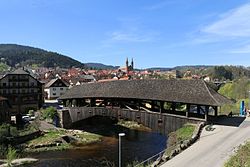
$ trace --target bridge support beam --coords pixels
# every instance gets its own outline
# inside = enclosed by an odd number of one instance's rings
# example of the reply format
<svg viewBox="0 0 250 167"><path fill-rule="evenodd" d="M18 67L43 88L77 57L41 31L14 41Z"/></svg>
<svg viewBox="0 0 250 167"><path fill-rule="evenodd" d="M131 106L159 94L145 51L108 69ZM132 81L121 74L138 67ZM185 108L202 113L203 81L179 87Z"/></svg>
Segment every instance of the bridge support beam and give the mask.
<svg viewBox="0 0 250 167"><path fill-rule="evenodd" d="M201 109L200 105L197 105L197 113L200 114L201 113Z"/></svg>
<svg viewBox="0 0 250 167"><path fill-rule="evenodd" d="M172 112L175 113L176 109L176 103L174 102L171 104Z"/></svg>
<svg viewBox="0 0 250 167"><path fill-rule="evenodd" d="M190 104L187 104L186 107L186 116L188 119L189 115L190 109Z"/></svg>
<svg viewBox="0 0 250 167"><path fill-rule="evenodd" d="M96 99L92 98L90 100L90 107L95 107L96 105Z"/></svg>
<svg viewBox="0 0 250 167"><path fill-rule="evenodd" d="M162 113L164 109L164 102L162 100L160 103L160 113Z"/></svg>
<svg viewBox="0 0 250 167"><path fill-rule="evenodd" d="M218 114L218 107L216 106L213 107L214 111L214 116L216 116L217 118Z"/></svg>
<svg viewBox="0 0 250 167"><path fill-rule="evenodd" d="M205 120L207 123L208 119L209 106L205 106Z"/></svg>

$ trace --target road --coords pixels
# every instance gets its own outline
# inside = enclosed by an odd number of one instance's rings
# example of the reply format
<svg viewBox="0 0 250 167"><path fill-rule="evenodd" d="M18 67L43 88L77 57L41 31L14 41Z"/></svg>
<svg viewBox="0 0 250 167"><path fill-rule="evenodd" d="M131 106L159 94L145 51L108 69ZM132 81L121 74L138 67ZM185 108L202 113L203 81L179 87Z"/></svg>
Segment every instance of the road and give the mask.
<svg viewBox="0 0 250 167"><path fill-rule="evenodd" d="M213 125L214 131L208 131L204 128L198 141L190 147L178 155L161 166L162 167L223 167L223 165L230 157L234 152L237 147L241 144L243 144L246 140L250 139L250 120L248 116L243 122L235 120L224 120L220 123L223 125ZM236 123L236 126L233 124Z"/></svg>

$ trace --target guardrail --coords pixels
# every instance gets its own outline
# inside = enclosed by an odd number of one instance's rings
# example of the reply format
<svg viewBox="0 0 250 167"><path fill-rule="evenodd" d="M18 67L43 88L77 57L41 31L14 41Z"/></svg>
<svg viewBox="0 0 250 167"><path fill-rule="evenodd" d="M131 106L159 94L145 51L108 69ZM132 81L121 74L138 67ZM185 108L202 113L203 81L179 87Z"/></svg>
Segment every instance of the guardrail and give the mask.
<svg viewBox="0 0 250 167"><path fill-rule="evenodd" d="M175 156L193 144L200 136L201 131L202 129L205 125L205 123L200 123L193 133L191 139L185 140L180 141L174 145L169 147L158 153L139 163L134 166L137 167L147 167L149 166L154 167L159 165L167 161Z"/></svg>
<svg viewBox="0 0 250 167"><path fill-rule="evenodd" d="M178 145L182 144L185 141L180 141L180 142L172 146L167 148L156 154L141 162L135 165L135 167L146 167L154 164L155 161L160 161L165 153L169 153L174 150L178 147Z"/></svg>

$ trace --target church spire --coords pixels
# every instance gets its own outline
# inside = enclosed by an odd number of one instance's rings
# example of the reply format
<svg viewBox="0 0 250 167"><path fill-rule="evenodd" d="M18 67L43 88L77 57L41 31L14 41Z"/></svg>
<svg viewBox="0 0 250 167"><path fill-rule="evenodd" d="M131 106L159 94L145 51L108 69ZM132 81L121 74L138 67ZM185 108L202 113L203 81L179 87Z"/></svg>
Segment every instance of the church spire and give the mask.
<svg viewBox="0 0 250 167"><path fill-rule="evenodd" d="M128 58L126 60L126 67L128 68L129 65Z"/></svg>
<svg viewBox="0 0 250 167"><path fill-rule="evenodd" d="M134 68L134 62L132 57L131 66L133 70Z"/></svg>

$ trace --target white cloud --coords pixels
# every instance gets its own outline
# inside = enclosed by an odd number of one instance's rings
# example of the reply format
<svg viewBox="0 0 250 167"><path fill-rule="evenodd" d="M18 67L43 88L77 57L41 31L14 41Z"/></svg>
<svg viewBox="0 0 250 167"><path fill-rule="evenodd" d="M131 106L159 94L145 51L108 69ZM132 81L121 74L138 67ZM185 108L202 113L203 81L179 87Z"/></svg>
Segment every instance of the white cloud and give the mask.
<svg viewBox="0 0 250 167"><path fill-rule="evenodd" d="M200 31L210 34L211 34L228 37L250 37L250 4L246 4L242 6L232 10L230 12L223 14L219 20L207 26Z"/></svg>

